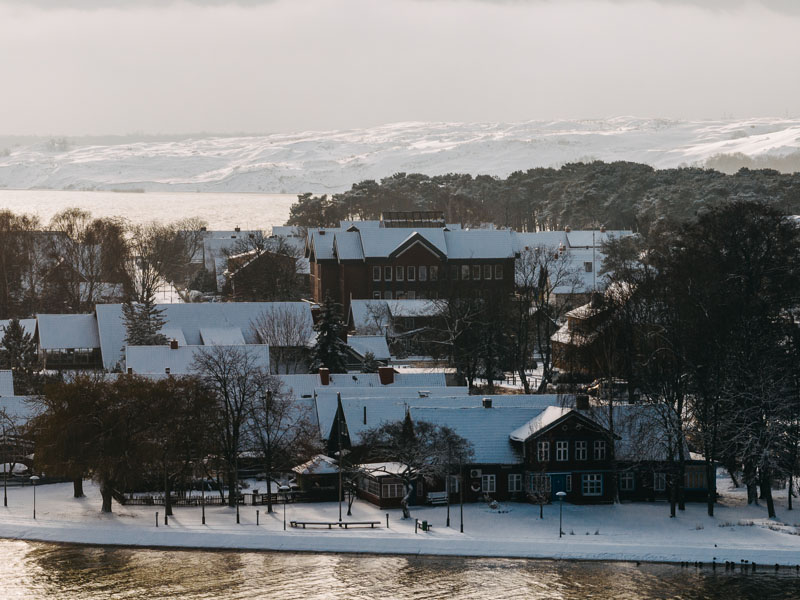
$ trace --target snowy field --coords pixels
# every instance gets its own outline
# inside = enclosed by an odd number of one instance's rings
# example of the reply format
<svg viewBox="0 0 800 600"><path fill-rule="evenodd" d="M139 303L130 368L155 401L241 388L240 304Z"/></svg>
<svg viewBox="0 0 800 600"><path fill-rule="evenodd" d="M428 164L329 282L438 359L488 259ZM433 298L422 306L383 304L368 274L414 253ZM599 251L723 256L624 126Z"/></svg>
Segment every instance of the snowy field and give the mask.
<svg viewBox="0 0 800 600"><path fill-rule="evenodd" d="M95 485L86 483L87 498L72 499L72 484L53 484L36 488L36 521L32 519L32 487L9 488L9 508L0 508L0 537L55 542L143 546L393 554L416 554L609 560L716 562L748 560L761 564L800 565L800 511L786 511L785 492L778 492L778 519L768 520L765 507L745 506L742 490L722 489L723 498L714 518L707 517L704 504L692 503L674 519L670 519L666 503L642 503L608 506L563 505L564 537L558 538L558 505L545 506L543 521L538 518L538 506L510 503L494 511L484 504L464 505L464 535L459 532L459 505L451 506L451 528L445 527L446 507L414 507L411 516L432 523L433 531L414 533L414 519L403 521L399 510L383 510L356 500L352 516L344 519L353 521L376 520L383 524L377 529L283 529L283 507L278 505L276 513L267 516L265 506L260 506L260 524L256 527L256 507L240 507L240 525L235 523L235 510L224 507L206 507L207 526L201 525L200 508L178 507L168 526L163 525L163 507L123 507L114 502L114 515L101 515L99 493ZM339 513L337 503L289 504L286 509L287 520L336 521ZM155 510L160 511L161 523L155 528ZM388 511L391 527L384 527Z"/></svg>
<svg viewBox="0 0 800 600"><path fill-rule="evenodd" d="M331 193L346 190L355 182L386 177L398 172L418 172L430 175L459 172L500 176L534 167L557 167L568 162L596 160L641 162L662 168L704 164L711 156L740 153L750 157L783 156L800 150L800 119L760 118L686 121L652 118L620 117L590 120L531 121L516 123L397 123L365 129L338 131L315 131L242 137L187 138L179 141L84 145L70 142L65 149L42 141L26 146L0 147L0 188L19 189L184 191L189 192Z"/></svg>

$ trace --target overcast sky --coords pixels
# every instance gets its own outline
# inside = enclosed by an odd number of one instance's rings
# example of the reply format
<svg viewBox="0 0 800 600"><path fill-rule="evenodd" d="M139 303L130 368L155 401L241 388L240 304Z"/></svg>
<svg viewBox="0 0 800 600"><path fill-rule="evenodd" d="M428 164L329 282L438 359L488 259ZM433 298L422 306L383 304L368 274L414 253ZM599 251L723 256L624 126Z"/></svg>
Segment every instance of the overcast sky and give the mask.
<svg viewBox="0 0 800 600"><path fill-rule="evenodd" d="M0 134L107 134L111 133L264 132L356 128L401 121L506 121L634 115L646 117L699 118L800 115L800 0L101 0L0 0Z"/></svg>

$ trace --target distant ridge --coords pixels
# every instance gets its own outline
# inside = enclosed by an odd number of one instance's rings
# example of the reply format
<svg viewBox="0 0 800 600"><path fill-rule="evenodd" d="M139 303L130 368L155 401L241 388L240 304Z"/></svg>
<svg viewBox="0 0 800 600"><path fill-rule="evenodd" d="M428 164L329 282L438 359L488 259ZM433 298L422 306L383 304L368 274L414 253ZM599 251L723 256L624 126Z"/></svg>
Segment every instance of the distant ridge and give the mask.
<svg viewBox="0 0 800 600"><path fill-rule="evenodd" d="M24 139L0 141L0 188L27 189L31 188L109 190L295 193L305 192L326 193L343 191L362 179L379 179L398 172L419 172L431 175L452 172L505 176L514 171L537 167L557 167L570 162L599 160L643 162L658 168L685 166L707 166L730 172L742 167L800 171L800 119L773 119L765 118L694 121L619 117L596 120L531 121L518 123L432 123L408 122L356 130L303 132L252 136L168 136L160 141L144 135L145 141L88 145L88 139L60 138L25 144Z"/></svg>

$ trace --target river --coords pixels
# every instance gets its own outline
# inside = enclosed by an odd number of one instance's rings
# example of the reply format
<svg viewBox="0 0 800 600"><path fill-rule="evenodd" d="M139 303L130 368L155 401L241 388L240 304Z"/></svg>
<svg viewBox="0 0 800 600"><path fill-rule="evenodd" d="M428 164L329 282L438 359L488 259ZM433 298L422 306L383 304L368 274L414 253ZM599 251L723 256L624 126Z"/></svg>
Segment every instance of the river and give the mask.
<svg viewBox="0 0 800 600"><path fill-rule="evenodd" d="M486 600L547 599L577 600L592 599L648 600L652 599L735 600L753 599L770 600L797 599L800 595L800 576L787 570L777 575L766 569L757 574L730 573L721 568L682 568L674 565L527 560L283 553L180 551L59 545L0 539L3 571L0 587L3 599L22 598L29 600L86 600L124 598L303 599L440 599L463 598Z"/></svg>
<svg viewBox="0 0 800 600"><path fill-rule="evenodd" d="M169 222L188 217L198 217L206 221L210 229L231 230L238 225L244 229L268 229L274 225L283 225L288 218L290 205L297 201L297 196L290 194L152 192L145 193L89 191L35 190L13 190L1 189L0 194L0 209L7 209L17 213L36 214L45 225L55 213L69 207L77 207L90 211L94 217L122 217L134 223L142 223L154 220Z"/></svg>

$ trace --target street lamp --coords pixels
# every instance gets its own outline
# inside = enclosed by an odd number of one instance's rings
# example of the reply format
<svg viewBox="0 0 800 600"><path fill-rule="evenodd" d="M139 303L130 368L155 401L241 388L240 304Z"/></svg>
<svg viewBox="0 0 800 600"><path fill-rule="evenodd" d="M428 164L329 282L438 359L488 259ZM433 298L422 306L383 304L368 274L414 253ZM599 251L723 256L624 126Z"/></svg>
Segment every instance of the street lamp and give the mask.
<svg viewBox="0 0 800 600"><path fill-rule="evenodd" d="M286 506L288 495L291 489L288 485L281 485L278 489L279 493L283 493L283 526L284 532L286 529Z"/></svg>
<svg viewBox="0 0 800 600"><path fill-rule="evenodd" d="M555 493L559 500L560 509L559 514L559 538L561 538L563 533L562 527L563 509L563 500L566 495L566 492L562 491Z"/></svg>
<svg viewBox="0 0 800 600"><path fill-rule="evenodd" d="M29 478L32 483L33 487L33 519L36 520L36 484L40 478L34 475Z"/></svg>
<svg viewBox="0 0 800 600"><path fill-rule="evenodd" d="M205 490L207 479L204 477L201 484L201 511L202 525L206 525L205 512Z"/></svg>

